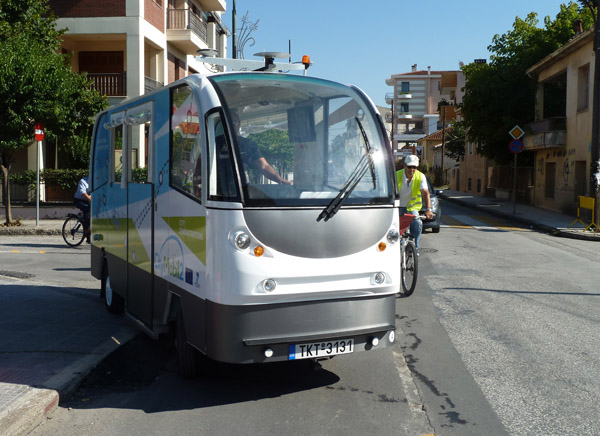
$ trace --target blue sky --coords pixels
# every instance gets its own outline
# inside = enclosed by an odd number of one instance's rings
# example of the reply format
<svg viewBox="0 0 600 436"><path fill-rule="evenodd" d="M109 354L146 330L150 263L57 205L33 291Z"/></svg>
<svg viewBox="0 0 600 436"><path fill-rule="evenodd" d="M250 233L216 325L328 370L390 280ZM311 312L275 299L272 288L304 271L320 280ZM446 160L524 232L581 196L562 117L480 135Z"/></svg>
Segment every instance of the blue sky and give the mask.
<svg viewBox="0 0 600 436"><path fill-rule="evenodd" d="M313 64L307 74L358 86L366 92L376 104L385 106L385 93L393 90L384 83L391 75L410 71L415 62L419 69L446 70L459 70L459 62L469 63L478 58L489 58L487 48L495 34L502 34L510 30L517 16L524 18L530 12L538 12L539 26L543 26L543 17L549 15L553 20L565 1L553 0L439 0L419 1L389 0L378 1L334 0L304 0L291 2L279 0L236 0L237 26L240 32L242 18L247 11L250 22L258 21L258 27L252 34L256 42L254 46L246 45L244 55L245 59L256 59L252 54L264 51L288 51L288 43L291 39L292 61L299 61L304 54L310 55ZM222 18L231 31L232 0L227 1L228 12Z"/></svg>

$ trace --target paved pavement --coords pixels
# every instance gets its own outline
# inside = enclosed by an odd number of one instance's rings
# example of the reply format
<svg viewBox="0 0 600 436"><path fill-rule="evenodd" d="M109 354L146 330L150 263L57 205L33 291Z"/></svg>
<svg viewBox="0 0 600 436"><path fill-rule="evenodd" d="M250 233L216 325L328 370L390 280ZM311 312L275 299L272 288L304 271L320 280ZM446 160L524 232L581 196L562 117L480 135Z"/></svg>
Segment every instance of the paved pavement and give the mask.
<svg viewBox="0 0 600 436"><path fill-rule="evenodd" d="M6 277L0 258L0 435L13 436L27 434L54 411L61 397L65 397L74 391L85 376L109 354L136 334L137 330L125 323L124 318L111 316L103 309L98 290L53 287L19 277ZM600 241L600 232L584 232L581 224L569 228L575 217L517 203L514 214L512 202L469 195L458 191L444 190L441 196L444 200L457 202L476 209L481 209L556 236ZM18 227L0 227L0 235L60 234L64 219L41 219L37 227L35 219L24 219Z"/></svg>
<svg viewBox="0 0 600 436"><path fill-rule="evenodd" d="M533 229L554 235L554 236L585 240L600 241L600 232L584 231L584 226L578 222L572 225L577 216L568 215L540 208L517 203L515 206L511 201L472 195L457 191L447 190L443 190L441 196L442 199L458 203L476 209L484 210L491 214L517 222L528 226Z"/></svg>

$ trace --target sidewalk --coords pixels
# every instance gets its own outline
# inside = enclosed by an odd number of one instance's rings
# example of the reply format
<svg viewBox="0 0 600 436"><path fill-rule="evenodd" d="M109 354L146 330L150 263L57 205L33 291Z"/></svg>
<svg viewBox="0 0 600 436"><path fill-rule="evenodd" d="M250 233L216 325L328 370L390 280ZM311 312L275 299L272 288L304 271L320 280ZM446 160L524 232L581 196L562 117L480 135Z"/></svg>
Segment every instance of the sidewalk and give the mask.
<svg viewBox="0 0 600 436"><path fill-rule="evenodd" d="M4 277L0 263L0 392L0 436L14 436L26 434L51 414L58 405L59 398L67 396L75 390L83 378L110 353L133 337L138 331L127 323L125 318L112 316L105 311L97 289L65 288L49 286L31 281L20 281L18 277ZM456 202L475 209L481 209L501 217L556 236L600 241L600 233L583 232L581 224L574 228L569 228L575 217L520 204L516 204L516 214L511 202L465 194L457 191L445 190L441 195L442 200ZM37 227L35 219L25 219L17 227L0 227L0 238L6 235L60 235L64 219L41 219Z"/></svg>
<svg viewBox="0 0 600 436"><path fill-rule="evenodd" d="M550 234L555 236L575 239L600 241L600 232L583 231L584 227L580 223L576 223L571 229L570 227L577 217L518 203L514 206L512 201L507 201L464 193L462 192L450 190L443 190L440 198L461 204L474 209L480 209L505 219L525 225L533 229Z"/></svg>
<svg viewBox="0 0 600 436"><path fill-rule="evenodd" d="M8 254L0 254L0 436L26 435L49 416L58 406L60 400L74 392L86 375L112 352L135 336L139 332L123 318L108 313L99 297L99 287L75 288L48 285L40 281L26 280L27 272L13 272L5 270L6 266L1 259ZM8 234L59 234L64 220L43 220L36 229L35 220L25 220L21 227L0 227L0 241Z"/></svg>

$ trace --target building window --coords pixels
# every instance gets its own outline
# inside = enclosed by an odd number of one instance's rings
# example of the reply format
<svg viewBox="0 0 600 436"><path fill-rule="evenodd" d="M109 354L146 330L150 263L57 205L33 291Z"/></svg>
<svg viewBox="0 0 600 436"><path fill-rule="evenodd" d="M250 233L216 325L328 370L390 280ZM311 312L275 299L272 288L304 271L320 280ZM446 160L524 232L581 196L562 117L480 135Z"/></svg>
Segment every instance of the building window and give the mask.
<svg viewBox="0 0 600 436"><path fill-rule="evenodd" d="M401 92L404 93L409 93L410 91L410 82L401 82Z"/></svg>
<svg viewBox="0 0 600 436"><path fill-rule="evenodd" d="M589 102L589 73L590 67L588 63L578 69L577 96L577 110L580 111L587 110Z"/></svg>
<svg viewBox="0 0 600 436"><path fill-rule="evenodd" d="M473 144L474 143L470 142L468 144L468 153L469 155L473 155Z"/></svg>
<svg viewBox="0 0 600 436"><path fill-rule="evenodd" d="M405 113L409 112L409 104L407 103L401 103L400 106L400 111L401 113Z"/></svg>
<svg viewBox="0 0 600 436"><path fill-rule="evenodd" d="M472 178L468 178L467 185L467 191L471 191L472 189Z"/></svg>
<svg viewBox="0 0 600 436"><path fill-rule="evenodd" d="M482 183L481 179L477 179L477 193L481 193L482 185Z"/></svg>

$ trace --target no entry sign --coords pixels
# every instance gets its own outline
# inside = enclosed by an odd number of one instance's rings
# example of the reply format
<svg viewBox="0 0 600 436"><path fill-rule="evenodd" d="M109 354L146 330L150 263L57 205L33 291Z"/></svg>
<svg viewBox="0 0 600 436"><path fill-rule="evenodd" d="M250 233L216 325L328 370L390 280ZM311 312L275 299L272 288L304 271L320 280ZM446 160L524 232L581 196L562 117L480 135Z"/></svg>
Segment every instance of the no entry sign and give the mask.
<svg viewBox="0 0 600 436"><path fill-rule="evenodd" d="M35 138L37 141L41 141L44 139L45 133L43 125L41 123L37 123L34 128L35 128Z"/></svg>

